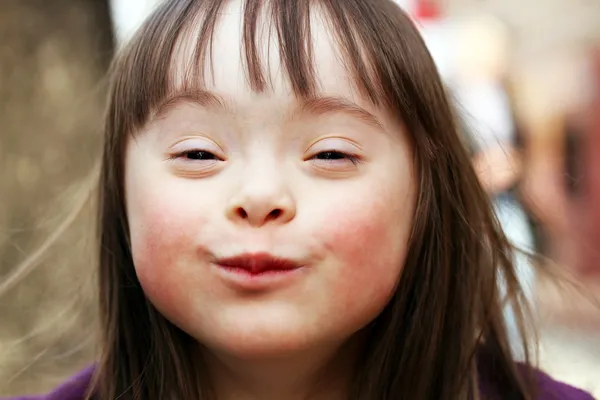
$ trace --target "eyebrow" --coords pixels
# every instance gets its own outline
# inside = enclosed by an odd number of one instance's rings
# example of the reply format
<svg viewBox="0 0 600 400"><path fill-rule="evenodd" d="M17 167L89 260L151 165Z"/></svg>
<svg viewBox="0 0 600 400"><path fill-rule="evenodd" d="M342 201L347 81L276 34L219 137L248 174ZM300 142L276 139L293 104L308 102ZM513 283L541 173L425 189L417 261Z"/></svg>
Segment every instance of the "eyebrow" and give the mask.
<svg viewBox="0 0 600 400"><path fill-rule="evenodd" d="M292 116L304 113L316 115L322 115L338 113L344 113L378 129L385 130L382 123L375 115L349 100L342 97L332 96L326 96L322 97L316 97L301 101L300 105L292 112ZM167 114L174 107L183 102L188 102L193 103L203 108L231 111L233 108L227 100L215 93L204 90L198 90L175 93L157 106L154 118L159 119Z"/></svg>
<svg viewBox="0 0 600 400"><path fill-rule="evenodd" d="M231 108L226 100L220 96L212 92L204 90L199 90L195 91L188 91L176 93L168 97L156 107L156 110L153 117L159 119L165 116L171 109L184 102L192 103L204 108L220 110L230 110Z"/></svg>
<svg viewBox="0 0 600 400"><path fill-rule="evenodd" d="M358 119L367 124L379 129L384 130L383 125L375 115L351 101L341 97L329 96L312 98L305 101L301 104L300 111L318 115L322 115L336 113L343 113Z"/></svg>

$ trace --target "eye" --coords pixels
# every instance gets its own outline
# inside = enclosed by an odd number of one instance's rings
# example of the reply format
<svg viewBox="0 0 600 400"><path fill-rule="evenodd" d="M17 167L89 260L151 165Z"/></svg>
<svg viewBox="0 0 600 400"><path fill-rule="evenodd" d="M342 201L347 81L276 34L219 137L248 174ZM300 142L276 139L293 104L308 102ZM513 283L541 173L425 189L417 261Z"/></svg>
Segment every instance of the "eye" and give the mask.
<svg viewBox="0 0 600 400"><path fill-rule="evenodd" d="M184 137L182 141L177 142L169 149L164 161L168 162L171 171L180 176L186 178L202 178L211 176L221 171L226 164L227 158L226 152L216 143L208 138L195 135L196 136Z"/></svg>
<svg viewBox="0 0 600 400"><path fill-rule="evenodd" d="M223 159L217 156L209 151L203 150L187 150L176 154L171 158L176 159L180 159L194 161L223 161Z"/></svg>
<svg viewBox="0 0 600 400"><path fill-rule="evenodd" d="M202 150L190 150L192 151L187 151L180 154L179 157L184 158L191 160L200 160L198 161L207 160L221 160L221 159L212 153L208 151Z"/></svg>
<svg viewBox="0 0 600 400"><path fill-rule="evenodd" d="M356 165L360 161L359 157L342 152L340 151L330 150L328 151L323 151L318 153L314 155L311 159L315 160L332 162L349 161Z"/></svg>
<svg viewBox="0 0 600 400"><path fill-rule="evenodd" d="M335 160L347 158L345 154L337 151L325 151L317 154L314 158L324 160Z"/></svg>

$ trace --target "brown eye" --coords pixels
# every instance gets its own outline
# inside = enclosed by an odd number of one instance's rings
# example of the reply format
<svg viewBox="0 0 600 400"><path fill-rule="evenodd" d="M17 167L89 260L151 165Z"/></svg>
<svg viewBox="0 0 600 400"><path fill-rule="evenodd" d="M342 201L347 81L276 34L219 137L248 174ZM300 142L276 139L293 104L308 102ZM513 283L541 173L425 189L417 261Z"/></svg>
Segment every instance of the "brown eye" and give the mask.
<svg viewBox="0 0 600 400"><path fill-rule="evenodd" d="M345 154L337 151L327 151L319 153L314 157L314 158L322 160L336 160L348 158L349 157Z"/></svg>
<svg viewBox="0 0 600 400"><path fill-rule="evenodd" d="M328 161L334 162L337 161L342 161L346 160L351 162L356 165L360 160L357 156L351 155L343 152L330 150L332 151L327 151L319 152L311 158L315 160Z"/></svg>
<svg viewBox="0 0 600 400"><path fill-rule="evenodd" d="M180 157L185 159L201 161L208 160L221 160L217 156L210 152L203 150L193 150L191 151L187 151L181 154Z"/></svg>

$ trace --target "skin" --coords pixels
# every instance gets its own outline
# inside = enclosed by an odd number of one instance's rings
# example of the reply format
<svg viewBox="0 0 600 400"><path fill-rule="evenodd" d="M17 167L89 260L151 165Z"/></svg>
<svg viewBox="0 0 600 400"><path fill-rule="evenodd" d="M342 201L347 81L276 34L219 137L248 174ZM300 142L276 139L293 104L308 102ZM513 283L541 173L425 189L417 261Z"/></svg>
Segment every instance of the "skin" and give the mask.
<svg viewBox="0 0 600 400"><path fill-rule="evenodd" d="M231 2L215 34L213 84L204 88L221 97L227 108L199 102L180 100L163 110L129 141L126 160L126 197L133 257L137 275L149 299L164 316L199 341L220 399L300 399L316 391L326 399L342 398L350 376L353 360L360 345L360 331L379 314L391 298L402 271L415 207L416 183L412 150L401 122L359 97L342 63L325 23L313 15L313 43L321 96L332 96L365 109L378 121L367 121L363 114L340 110L330 104L312 109L302 108L302 101L294 97L274 51L269 54L273 89L259 95L248 87L239 54L240 42L240 2ZM265 251L306 265L284 284L253 291L241 290L228 282L211 262L215 258ZM192 42L184 40L173 60L173 75L178 78ZM318 377L329 384L317 388ZM187 155L202 155L204 159L191 159Z"/></svg>

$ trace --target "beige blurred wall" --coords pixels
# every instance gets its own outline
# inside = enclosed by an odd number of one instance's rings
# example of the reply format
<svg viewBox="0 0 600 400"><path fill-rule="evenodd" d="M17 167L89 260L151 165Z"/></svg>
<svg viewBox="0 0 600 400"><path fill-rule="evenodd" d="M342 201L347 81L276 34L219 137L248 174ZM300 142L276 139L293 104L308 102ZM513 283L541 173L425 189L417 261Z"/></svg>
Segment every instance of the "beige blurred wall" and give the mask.
<svg viewBox="0 0 600 400"><path fill-rule="evenodd" d="M107 4L103 1L52 0L1 0L0 9L0 287L10 279L17 265L33 254L43 240L51 235L73 210L84 189L83 183L99 155L102 108L104 104L104 80L112 50L112 42ZM38 267L19 284L0 297L0 396L14 393L37 392L52 387L77 365L89 359L93 351L90 333L84 329L93 325L95 312L91 294L93 279L92 259L93 243L89 233L94 223L91 215L83 213L48 252Z"/></svg>
<svg viewBox="0 0 600 400"><path fill-rule="evenodd" d="M439 0L447 5L449 14L454 15L482 11L493 13L508 23L513 32L513 41L515 61L526 68L531 64L543 64L547 59L554 60L562 58L563 54L591 42L600 43L600 1L594 0L447 0Z"/></svg>

